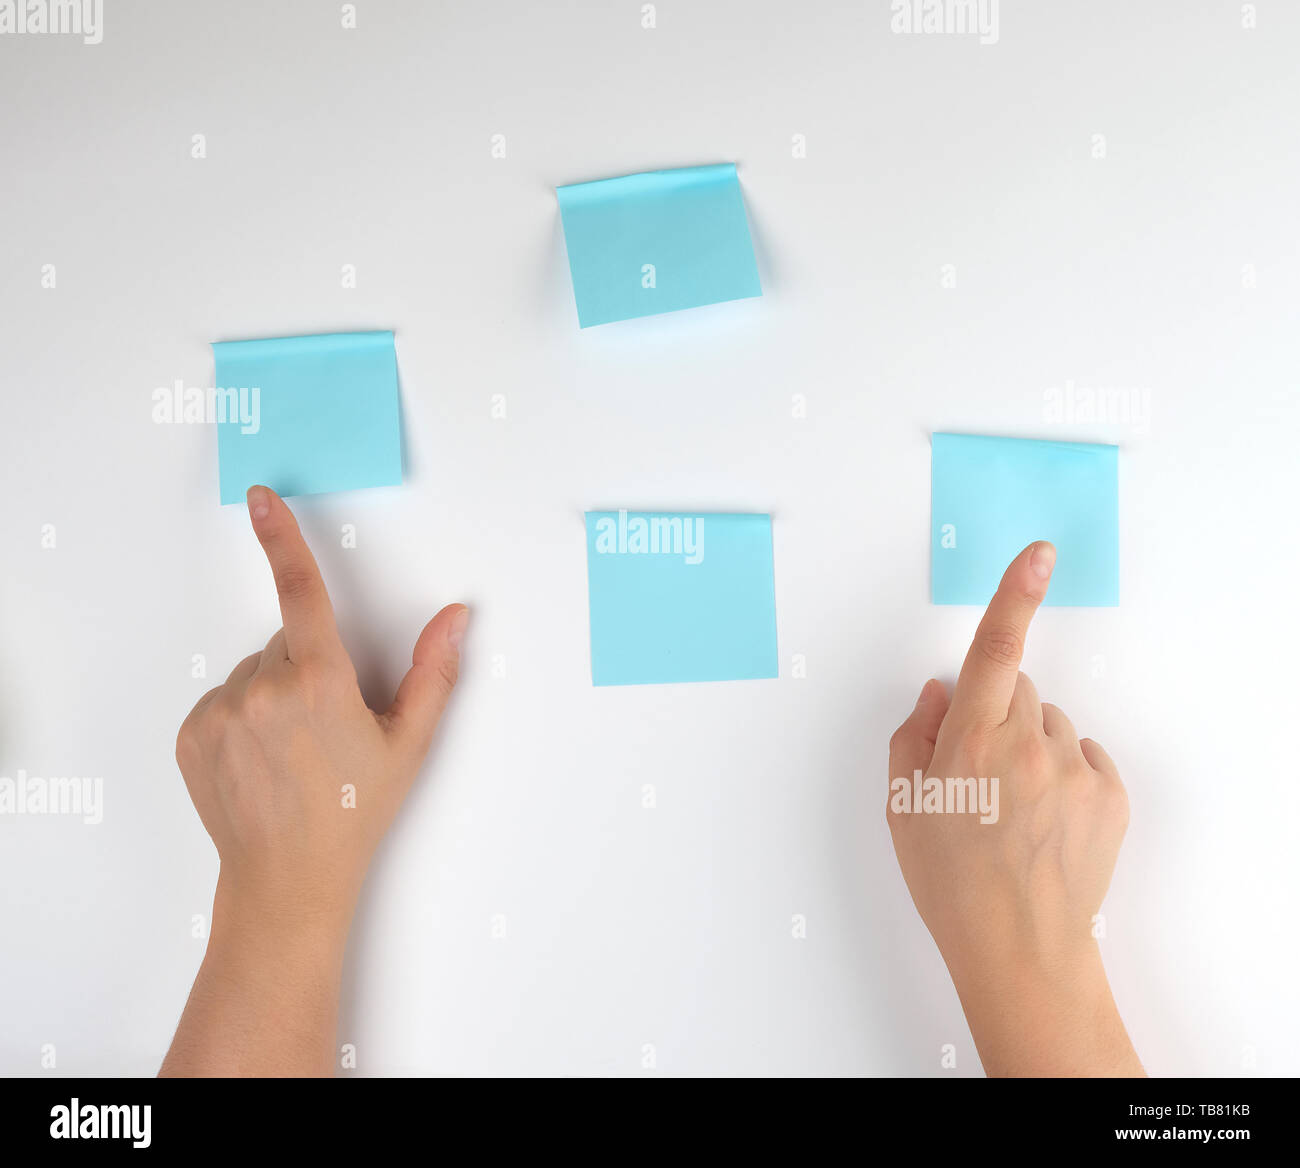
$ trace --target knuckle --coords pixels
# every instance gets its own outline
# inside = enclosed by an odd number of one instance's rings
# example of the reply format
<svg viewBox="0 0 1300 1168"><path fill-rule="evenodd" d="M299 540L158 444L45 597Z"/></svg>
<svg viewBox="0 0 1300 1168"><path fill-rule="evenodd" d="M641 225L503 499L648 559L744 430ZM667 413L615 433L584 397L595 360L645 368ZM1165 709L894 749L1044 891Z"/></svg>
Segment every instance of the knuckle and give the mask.
<svg viewBox="0 0 1300 1168"><path fill-rule="evenodd" d="M188 718L181 726L178 732L174 749L175 758L178 765L184 770L196 757L197 750L196 735L193 722Z"/></svg>
<svg viewBox="0 0 1300 1168"><path fill-rule="evenodd" d="M447 693L450 693L457 683L459 675L459 663L455 656L446 656L437 664L435 672L441 685Z"/></svg>
<svg viewBox="0 0 1300 1168"><path fill-rule="evenodd" d="M1040 604L1042 600L1042 594L1031 588L1022 588L1015 589L1013 594L1016 600L1022 604L1032 608L1037 608Z"/></svg>
<svg viewBox="0 0 1300 1168"><path fill-rule="evenodd" d="M203 710L199 720L199 729L203 738L211 738L220 736L233 719L233 709L228 696L228 691L223 689Z"/></svg>
<svg viewBox="0 0 1300 1168"><path fill-rule="evenodd" d="M985 660L999 667L1018 667L1023 654L1023 637L1018 630L1010 626L997 626L987 631L979 641L979 652Z"/></svg>
<svg viewBox="0 0 1300 1168"><path fill-rule="evenodd" d="M315 577L309 570L295 565L281 568L276 575L277 591L282 598L290 600L301 600L310 596L315 590Z"/></svg>
<svg viewBox="0 0 1300 1168"><path fill-rule="evenodd" d="M246 685L241 704L241 713L248 722L255 725L262 725L273 718L280 703L279 687L270 679L264 676L256 676Z"/></svg>
<svg viewBox="0 0 1300 1168"><path fill-rule="evenodd" d="M1131 811L1127 792L1119 778L1103 777L1103 788L1107 814L1116 824L1126 829L1129 823Z"/></svg>
<svg viewBox="0 0 1300 1168"><path fill-rule="evenodd" d="M1083 759L1066 761L1062 774L1066 794L1084 803L1091 803L1099 796L1101 788L1097 776Z"/></svg>
<svg viewBox="0 0 1300 1168"><path fill-rule="evenodd" d="M1051 752L1046 742L1035 736L1027 739L1021 747L1020 756L1022 763L1028 772L1034 775L1044 774L1051 768L1052 762Z"/></svg>
<svg viewBox="0 0 1300 1168"><path fill-rule="evenodd" d="M1119 777L1113 762L1102 747L1094 739L1087 737L1079 738L1080 748L1090 766L1099 773L1110 778L1116 782L1120 781Z"/></svg>
<svg viewBox="0 0 1300 1168"><path fill-rule="evenodd" d="M328 706L338 705L359 694L359 685L355 668L345 653L336 657L312 658L302 663L296 673L300 689L307 703L312 706L322 703Z"/></svg>
<svg viewBox="0 0 1300 1168"><path fill-rule="evenodd" d="M358 690L359 683L356 672L350 661L345 658L343 660L332 662L326 668L315 670L309 674L318 690L332 698L340 698L345 697Z"/></svg>

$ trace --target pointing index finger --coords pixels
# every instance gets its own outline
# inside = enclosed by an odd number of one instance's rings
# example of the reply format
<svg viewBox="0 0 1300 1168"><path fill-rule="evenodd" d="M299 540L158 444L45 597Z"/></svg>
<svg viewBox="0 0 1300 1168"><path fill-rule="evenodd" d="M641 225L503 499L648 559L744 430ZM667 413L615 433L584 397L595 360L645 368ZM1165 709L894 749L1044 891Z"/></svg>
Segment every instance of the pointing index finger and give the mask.
<svg viewBox="0 0 1300 1168"><path fill-rule="evenodd" d="M1018 678L1029 626L1047 591L1057 552L1051 543L1038 541L1025 548L1008 567L980 623L956 684L951 709L961 720L998 725L1006 720Z"/></svg>
<svg viewBox="0 0 1300 1168"><path fill-rule="evenodd" d="M338 635L331 604L316 562L291 511L280 497L268 487L257 485L247 491L247 500L252 526L266 554L275 582L283 621L286 646L290 660L297 660L338 644Z"/></svg>

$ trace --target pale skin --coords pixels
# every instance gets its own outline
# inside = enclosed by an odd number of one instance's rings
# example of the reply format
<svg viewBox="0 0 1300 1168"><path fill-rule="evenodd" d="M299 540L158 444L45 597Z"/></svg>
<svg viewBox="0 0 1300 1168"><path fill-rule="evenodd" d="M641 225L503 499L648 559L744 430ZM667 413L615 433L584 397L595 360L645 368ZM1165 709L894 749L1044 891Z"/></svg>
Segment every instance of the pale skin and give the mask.
<svg viewBox="0 0 1300 1168"><path fill-rule="evenodd" d="M272 490L254 486L247 497L251 522L271 567L284 624L263 649L238 664L225 683L200 699L179 730L175 753L192 800L219 853L220 864L208 947L160 1074L182 1076L330 1076L338 1064L336 1031L342 963L350 924L370 860L421 767L456 680L468 609L448 605L424 627L391 707L378 714L367 707L339 636L323 578L290 510ZM932 680L890 743L890 775L999 776L1000 820L989 826L968 815L889 815L896 851L915 904L948 964L986 1071L991 1075L1142 1074L1114 1005L1090 926L1108 885L1127 820L1127 801L1114 765L1097 744L1078 737L1061 711L1042 703L1018 667L1029 622L1046 590L1055 551L1035 543L1013 562L976 635L951 700L940 683Z"/></svg>
<svg viewBox="0 0 1300 1168"><path fill-rule="evenodd" d="M912 898L948 966L986 1073L992 1076L1138 1076L1144 1073L1113 1001L1093 930L1128 822L1128 800L1114 762L1095 741L1079 737L1061 709L1041 702L1032 682L1019 669L1031 620L1046 593L1057 553L1050 543L1031 544L1011 563L975 635L951 696L938 680L927 681L912 712L890 739L890 781L901 776L999 778L999 816L994 823L981 823L975 814L907 814L892 796L886 808L897 857Z"/></svg>
<svg viewBox="0 0 1300 1168"><path fill-rule="evenodd" d="M391 707L379 714L367 708L339 634L319 569L287 505L267 487L253 487L247 496L251 522L271 567L284 624L263 649L238 663L225 683L202 697L180 728L175 753L192 800L219 853L220 866L207 951L160 1074L217 1076L332 1075L337 1064L336 1025L344 948L355 906L373 852L393 819L422 764L455 681L469 611L462 604L445 607L422 630Z"/></svg>

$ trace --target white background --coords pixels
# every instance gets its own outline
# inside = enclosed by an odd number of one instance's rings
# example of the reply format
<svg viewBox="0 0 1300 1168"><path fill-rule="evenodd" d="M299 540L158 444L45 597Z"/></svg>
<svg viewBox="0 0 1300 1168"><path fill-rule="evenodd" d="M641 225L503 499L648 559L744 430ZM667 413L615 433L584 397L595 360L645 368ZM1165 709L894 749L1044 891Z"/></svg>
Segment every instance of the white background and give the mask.
<svg viewBox="0 0 1300 1168"><path fill-rule="evenodd" d="M211 340L376 328L396 330L407 466L404 486L295 500L369 693L385 705L423 621L452 599L473 606L462 681L429 765L374 866L350 947L340 1040L357 1044L358 1073L979 1074L979 1065L946 972L898 874L884 818L886 740L928 675L952 678L980 613L928 604L929 446L932 429L1120 443L1122 606L1040 612L1024 668L1121 765L1133 819L1106 906L1105 962L1137 1050L1153 1073L1296 1073L1296 599L1299 10L1262 0L1251 32L1235 0L1003 2L998 38L892 35L887 3L664 2L646 31L639 2L361 3L353 32L333 2L107 3L105 40L0 36L0 475L0 774L103 776L105 820L0 816L0 1071L13 1074L154 1072L203 953L191 919L209 911L217 863L171 757L176 729L193 702L279 625L270 577L241 506L218 506L215 433L150 421L155 387L212 384ZM771 682L593 689L589 675L583 509L616 506L772 511L782 679ZM739 164L764 298L579 331L553 191L555 184L720 160ZM1149 392L1149 418L1053 422L1046 394L1069 383ZM957 1046L957 1071L940 1069L942 1044Z"/></svg>

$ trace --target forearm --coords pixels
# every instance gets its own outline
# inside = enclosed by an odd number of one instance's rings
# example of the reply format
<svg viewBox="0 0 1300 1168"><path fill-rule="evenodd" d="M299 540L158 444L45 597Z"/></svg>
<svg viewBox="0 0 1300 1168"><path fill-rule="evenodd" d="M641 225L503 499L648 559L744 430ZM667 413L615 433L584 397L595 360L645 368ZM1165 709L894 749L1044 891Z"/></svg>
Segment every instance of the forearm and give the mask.
<svg viewBox="0 0 1300 1168"><path fill-rule="evenodd" d="M1116 1008L1099 956L1092 953L1055 971L1011 962L998 965L996 975L954 980L985 1071L991 1077L1014 1076L1055 1077L1141 1076L1145 1074Z"/></svg>
<svg viewBox="0 0 1300 1168"><path fill-rule="evenodd" d="M342 962L348 925L334 917L284 917L246 898L235 897L219 880L208 947L160 1075L167 1076L330 1076L336 1065L336 1033Z"/></svg>

